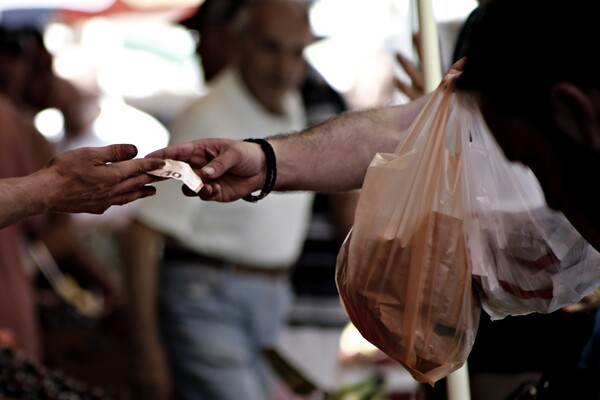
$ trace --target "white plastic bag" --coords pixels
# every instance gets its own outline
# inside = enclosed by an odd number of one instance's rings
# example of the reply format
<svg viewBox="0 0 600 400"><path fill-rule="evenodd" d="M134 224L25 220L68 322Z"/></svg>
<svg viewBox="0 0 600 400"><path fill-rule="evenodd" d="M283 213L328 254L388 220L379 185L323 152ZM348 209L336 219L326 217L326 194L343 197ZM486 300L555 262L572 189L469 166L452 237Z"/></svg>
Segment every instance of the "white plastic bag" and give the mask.
<svg viewBox="0 0 600 400"><path fill-rule="evenodd" d="M521 315L534 312L548 313L578 302L600 285L600 254L589 245L569 222L563 214L548 207L539 183L530 169L507 160L485 124L477 108L466 98L457 97L457 106L465 110L461 115L461 125L470 132L470 141L464 157L467 188L466 206L470 215L467 225L469 252L473 267L473 274L478 287L483 308L494 319L501 319L508 315Z"/></svg>

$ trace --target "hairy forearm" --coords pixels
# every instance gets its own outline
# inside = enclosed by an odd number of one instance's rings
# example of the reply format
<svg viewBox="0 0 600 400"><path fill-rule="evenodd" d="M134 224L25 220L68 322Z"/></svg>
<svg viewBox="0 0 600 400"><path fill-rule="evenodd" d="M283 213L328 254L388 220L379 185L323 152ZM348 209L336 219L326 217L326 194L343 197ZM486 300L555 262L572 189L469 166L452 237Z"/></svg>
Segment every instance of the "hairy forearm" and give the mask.
<svg viewBox="0 0 600 400"><path fill-rule="evenodd" d="M5 227L26 217L42 213L46 210L46 191L38 185L38 176L34 174L29 176L14 178L0 179L0 229Z"/></svg>
<svg viewBox="0 0 600 400"><path fill-rule="evenodd" d="M350 112L299 133L275 136L268 139L276 152L278 175L275 190L281 191L296 190L306 190L322 192L342 191L360 188L362 184L367 168L375 154L379 152L393 152L401 140L403 132L407 129L423 107L427 97L423 98L402 106L393 106L357 112Z"/></svg>

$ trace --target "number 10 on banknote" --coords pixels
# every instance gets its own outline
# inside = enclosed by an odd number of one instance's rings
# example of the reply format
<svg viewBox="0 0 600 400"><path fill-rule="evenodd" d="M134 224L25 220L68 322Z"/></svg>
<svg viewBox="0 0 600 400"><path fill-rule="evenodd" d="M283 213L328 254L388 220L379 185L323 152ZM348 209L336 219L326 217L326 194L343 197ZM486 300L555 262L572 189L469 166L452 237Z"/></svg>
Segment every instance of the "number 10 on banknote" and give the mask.
<svg viewBox="0 0 600 400"><path fill-rule="evenodd" d="M162 168L151 171L147 173L160 177L176 179L181 181L192 190L197 193L203 187L203 183L201 179L193 170L190 165L182 161L169 159L165 159L165 164Z"/></svg>

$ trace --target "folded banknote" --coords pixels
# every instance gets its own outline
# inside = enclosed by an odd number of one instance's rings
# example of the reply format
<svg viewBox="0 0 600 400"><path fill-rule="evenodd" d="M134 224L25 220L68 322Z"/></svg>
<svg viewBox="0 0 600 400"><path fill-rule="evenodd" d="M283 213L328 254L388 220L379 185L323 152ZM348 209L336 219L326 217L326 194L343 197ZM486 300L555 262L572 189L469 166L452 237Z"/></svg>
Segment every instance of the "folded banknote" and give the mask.
<svg viewBox="0 0 600 400"><path fill-rule="evenodd" d="M192 190L197 193L203 187L203 183L201 179L193 170L190 165L185 162L171 159L165 159L165 164L162 168L151 171L147 173L160 177L176 179L181 181Z"/></svg>

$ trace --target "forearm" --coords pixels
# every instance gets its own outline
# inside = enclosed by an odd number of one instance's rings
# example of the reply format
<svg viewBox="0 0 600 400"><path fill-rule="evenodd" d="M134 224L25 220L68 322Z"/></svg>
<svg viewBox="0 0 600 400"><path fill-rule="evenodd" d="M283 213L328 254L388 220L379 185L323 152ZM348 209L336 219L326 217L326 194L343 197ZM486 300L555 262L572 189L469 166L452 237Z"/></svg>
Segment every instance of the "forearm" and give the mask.
<svg viewBox="0 0 600 400"><path fill-rule="evenodd" d="M387 107L358 112L345 113L336 118L296 134L274 136L268 140L273 146L277 160L277 179L275 189L279 191L298 190L306 190L322 192L340 191L360 188L362 184L367 168L375 154L379 152L393 152L402 138L402 134L410 125L422 108L428 97L424 97L405 105Z"/></svg>
<svg viewBox="0 0 600 400"><path fill-rule="evenodd" d="M0 179L0 229L29 216L39 214L45 211L47 206L46 192L43 186L39 186L39 176L35 174L29 176L14 178Z"/></svg>
<svg viewBox="0 0 600 400"><path fill-rule="evenodd" d="M130 314L132 344L137 348L145 349L152 348L159 345L158 324L156 310L157 287L159 267L159 251L162 247L163 236L159 233L141 223L134 221L123 232L122 250L125 292L128 293L128 302Z"/></svg>
<svg viewBox="0 0 600 400"><path fill-rule="evenodd" d="M275 154L277 174L274 187L266 188L278 191L296 191L337 192L361 188L367 168L377 152L393 152L401 141L404 134L422 109L429 97L425 96L404 106L394 106L344 114L336 118L301 132L271 136L266 138L273 148ZM263 188L268 175L266 154L259 144L224 138L208 138L173 145L150 153L147 157L186 161L203 179L204 185L197 196L206 201L231 202Z"/></svg>

